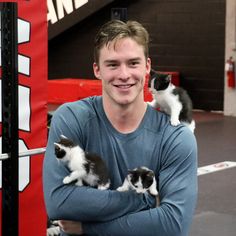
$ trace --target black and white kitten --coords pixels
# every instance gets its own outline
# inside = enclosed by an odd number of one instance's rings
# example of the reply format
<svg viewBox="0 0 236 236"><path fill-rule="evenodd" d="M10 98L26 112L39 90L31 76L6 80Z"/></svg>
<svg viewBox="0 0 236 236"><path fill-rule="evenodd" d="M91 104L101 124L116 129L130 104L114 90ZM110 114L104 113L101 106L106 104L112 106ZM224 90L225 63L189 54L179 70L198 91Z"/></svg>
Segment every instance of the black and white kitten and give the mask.
<svg viewBox="0 0 236 236"><path fill-rule="evenodd" d="M101 157L96 154L86 152L77 145L74 142L61 134L59 142L54 142L55 148L55 153L57 160L61 161L67 165L71 172L70 174L63 179L63 183L67 184L75 182L75 185L82 186L84 185L94 187L103 190L108 189L110 185L110 181L107 167ZM60 228L57 220L53 221L48 218L47 236L56 236L60 235Z"/></svg>
<svg viewBox="0 0 236 236"><path fill-rule="evenodd" d="M157 186L157 184L154 172L148 168L146 167L139 167L132 170L129 170L127 175L122 185L116 189L119 191L135 190L138 193L142 193L149 192L151 195L156 196L158 195Z"/></svg>
<svg viewBox="0 0 236 236"><path fill-rule="evenodd" d="M55 147L55 154L57 159L61 161L67 165L71 172L70 174L63 179L63 184L68 184L76 181L75 184L79 186L83 186L84 185L94 187L103 190L108 189L110 185L110 181L107 167L101 157L96 154L92 153L86 152L78 145L74 143L74 142L63 135L60 136L60 141L54 143Z"/></svg>
<svg viewBox="0 0 236 236"><path fill-rule="evenodd" d="M152 69L150 73L150 76L148 84L149 89L152 94L153 98L152 102L148 102L152 107L156 108L160 108L160 110L170 115L170 119L171 125L176 126L182 123L189 127L192 132L194 132L195 126L195 122L192 117L192 103L191 99L188 94L187 91L180 87L177 87L171 83L171 75L162 74L157 72Z"/></svg>

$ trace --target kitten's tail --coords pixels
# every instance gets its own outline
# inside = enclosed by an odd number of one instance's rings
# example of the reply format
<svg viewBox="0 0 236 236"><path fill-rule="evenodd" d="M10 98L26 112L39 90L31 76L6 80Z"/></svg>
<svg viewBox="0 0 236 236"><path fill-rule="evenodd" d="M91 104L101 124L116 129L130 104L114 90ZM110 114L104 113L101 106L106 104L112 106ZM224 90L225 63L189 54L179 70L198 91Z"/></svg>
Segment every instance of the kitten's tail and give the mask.
<svg viewBox="0 0 236 236"><path fill-rule="evenodd" d="M194 131L196 127L195 120L192 120L190 124L189 125L190 130L194 133Z"/></svg>
<svg viewBox="0 0 236 236"><path fill-rule="evenodd" d="M185 125L194 133L194 131L196 127L195 120L192 120L191 123L183 122L181 122Z"/></svg>

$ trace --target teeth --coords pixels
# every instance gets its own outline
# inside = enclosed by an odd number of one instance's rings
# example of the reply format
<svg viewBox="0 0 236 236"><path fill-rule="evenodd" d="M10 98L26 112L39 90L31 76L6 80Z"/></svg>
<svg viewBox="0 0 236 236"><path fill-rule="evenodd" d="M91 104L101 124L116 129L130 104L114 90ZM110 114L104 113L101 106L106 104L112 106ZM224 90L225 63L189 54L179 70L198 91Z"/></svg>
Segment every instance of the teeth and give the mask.
<svg viewBox="0 0 236 236"><path fill-rule="evenodd" d="M122 88L128 88L132 86L130 85L117 85L117 87Z"/></svg>

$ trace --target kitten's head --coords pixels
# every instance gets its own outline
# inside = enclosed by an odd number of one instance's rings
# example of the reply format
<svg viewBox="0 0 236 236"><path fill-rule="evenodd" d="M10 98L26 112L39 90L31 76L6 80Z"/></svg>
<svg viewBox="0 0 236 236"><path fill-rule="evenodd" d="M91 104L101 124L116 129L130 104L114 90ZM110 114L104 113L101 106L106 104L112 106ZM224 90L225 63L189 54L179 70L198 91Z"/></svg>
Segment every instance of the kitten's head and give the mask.
<svg viewBox="0 0 236 236"><path fill-rule="evenodd" d="M71 152L71 150L75 145L72 140L69 139L63 135L61 135L60 138L59 142L55 142L54 144L55 148L55 154L57 158L64 162L69 161Z"/></svg>
<svg viewBox="0 0 236 236"><path fill-rule="evenodd" d="M148 86L151 91L161 91L167 89L169 85L171 82L171 75L166 74L162 74L155 71L156 70L151 69L150 76L148 84Z"/></svg>
<svg viewBox="0 0 236 236"><path fill-rule="evenodd" d="M146 167L139 167L129 171L128 177L131 184L132 184L133 188L135 188L137 192L142 193L146 192L150 187L153 184L155 176L154 172Z"/></svg>

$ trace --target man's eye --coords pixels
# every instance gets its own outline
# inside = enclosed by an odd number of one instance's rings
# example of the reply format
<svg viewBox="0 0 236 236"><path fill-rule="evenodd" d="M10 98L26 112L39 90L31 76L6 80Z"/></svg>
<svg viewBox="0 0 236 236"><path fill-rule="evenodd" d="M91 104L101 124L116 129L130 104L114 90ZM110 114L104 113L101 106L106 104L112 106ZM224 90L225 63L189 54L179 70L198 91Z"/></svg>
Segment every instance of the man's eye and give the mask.
<svg viewBox="0 0 236 236"><path fill-rule="evenodd" d="M130 61L130 66L136 66L140 63L137 61L132 61L131 63Z"/></svg>
<svg viewBox="0 0 236 236"><path fill-rule="evenodd" d="M114 68L118 65L114 63L110 63L112 64L108 64L108 67L113 68Z"/></svg>

